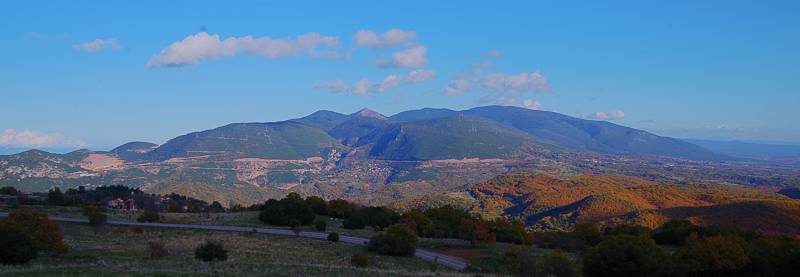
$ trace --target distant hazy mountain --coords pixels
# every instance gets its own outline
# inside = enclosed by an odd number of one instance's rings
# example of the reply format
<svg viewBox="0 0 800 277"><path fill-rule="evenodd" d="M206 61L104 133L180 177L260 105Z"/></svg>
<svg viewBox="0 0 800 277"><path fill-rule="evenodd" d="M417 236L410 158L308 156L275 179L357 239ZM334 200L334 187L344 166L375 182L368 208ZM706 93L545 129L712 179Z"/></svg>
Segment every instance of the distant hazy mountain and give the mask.
<svg viewBox="0 0 800 277"><path fill-rule="evenodd" d="M329 149L340 148L341 144L322 129L292 121L270 123L240 123L232 124L210 130L192 133L175 138L160 146L148 154L152 158L158 160L164 160L176 157L206 156L216 159L249 158L278 159L303 159L316 156L326 156Z"/></svg>
<svg viewBox="0 0 800 277"><path fill-rule="evenodd" d="M426 120L422 120L392 124L389 128L383 128L360 139L359 144L374 144L369 152L370 156L391 160L421 160L475 158L500 158L509 159L544 150L548 147L522 132L497 124L491 121L474 117L459 116Z"/></svg>
<svg viewBox="0 0 800 277"><path fill-rule="evenodd" d="M458 116L463 115L485 118L506 126L525 132L538 141L560 147L564 149L578 151L588 151L606 154L626 154L663 156L704 160L711 160L724 159L724 156L687 142L667 137L658 136L648 132L618 125L604 121L585 120L547 111L542 111L506 106L485 106L462 111L455 111L444 109L425 109L403 112L390 118L398 121L407 121Z"/></svg>
<svg viewBox="0 0 800 277"><path fill-rule="evenodd" d="M800 159L800 145L759 143L735 141L701 140L695 139L682 139L688 142L695 144L716 152L734 157L771 160L782 159Z"/></svg>
<svg viewBox="0 0 800 277"><path fill-rule="evenodd" d="M117 155L121 159L128 161L140 160L144 160L148 158L147 154L159 146L153 143L145 142L136 142L132 142L126 143L122 145L111 150L110 153Z"/></svg>

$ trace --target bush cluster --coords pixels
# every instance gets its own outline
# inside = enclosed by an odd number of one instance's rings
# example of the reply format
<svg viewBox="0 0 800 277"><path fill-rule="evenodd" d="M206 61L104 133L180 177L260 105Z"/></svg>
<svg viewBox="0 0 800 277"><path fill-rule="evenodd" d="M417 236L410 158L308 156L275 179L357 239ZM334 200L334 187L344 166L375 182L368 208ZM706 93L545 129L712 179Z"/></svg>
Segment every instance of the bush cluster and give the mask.
<svg viewBox="0 0 800 277"><path fill-rule="evenodd" d="M414 230L403 224L396 224L390 226L382 233L370 239L368 246L369 251L385 255L400 256L414 256L415 251L418 240L417 236Z"/></svg>
<svg viewBox="0 0 800 277"><path fill-rule="evenodd" d="M206 262L219 261L223 261L227 260L228 256L228 251L226 250L221 242L207 241L195 249L195 258L202 261Z"/></svg>

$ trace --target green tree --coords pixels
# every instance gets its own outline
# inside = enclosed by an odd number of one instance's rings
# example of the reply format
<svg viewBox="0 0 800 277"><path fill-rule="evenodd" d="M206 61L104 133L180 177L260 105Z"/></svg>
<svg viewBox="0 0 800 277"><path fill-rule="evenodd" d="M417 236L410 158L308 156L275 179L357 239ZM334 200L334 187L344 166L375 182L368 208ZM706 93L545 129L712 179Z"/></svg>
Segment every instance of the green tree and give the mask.
<svg viewBox="0 0 800 277"><path fill-rule="evenodd" d="M425 215L433 222L433 236L438 237L458 238L459 236L458 230L463 219L468 217L467 212L456 208L450 205L446 205L441 207L429 209L425 211Z"/></svg>
<svg viewBox="0 0 800 277"><path fill-rule="evenodd" d="M328 241L335 242L339 242L339 234L336 232L332 232L328 234L327 239Z"/></svg>
<svg viewBox="0 0 800 277"><path fill-rule="evenodd" d="M603 240L603 236L595 224L591 223L579 223L581 224L576 224L571 232L572 235L587 246L593 246L598 244Z"/></svg>
<svg viewBox="0 0 800 277"><path fill-rule="evenodd" d="M214 213L221 213L225 212L225 208L217 201L214 201L209 207L209 212Z"/></svg>
<svg viewBox="0 0 800 277"><path fill-rule="evenodd" d="M326 231L327 227L327 220L326 220L323 218L319 218L315 220L315 229L318 231Z"/></svg>
<svg viewBox="0 0 800 277"><path fill-rule="evenodd" d="M363 209L352 213L348 218L343 221L342 226L346 229L364 229L369 222L369 215L367 211Z"/></svg>
<svg viewBox="0 0 800 277"><path fill-rule="evenodd" d="M88 221L90 226L94 227L95 234L96 232L97 234L100 228L101 227L106 224L107 220L107 215L100 210L96 210L92 211L88 214Z"/></svg>
<svg viewBox="0 0 800 277"><path fill-rule="evenodd" d="M418 239L414 230L410 229L407 225L401 224L395 224L386 228L384 232L370 239L368 246L369 251L385 255L402 256L413 256L415 252L416 246Z"/></svg>
<svg viewBox="0 0 800 277"><path fill-rule="evenodd" d="M8 217L0 222L0 225L6 225L14 228L30 237L35 247L39 250L51 251L57 253L64 253L68 251L68 247L63 241L63 236L59 224L53 221L49 220L47 215L41 212L28 208L20 208L10 213Z"/></svg>
<svg viewBox="0 0 800 277"><path fill-rule="evenodd" d="M337 199L329 201L328 206L328 215L335 218L345 219L351 216L355 209L355 205L348 202L348 201L341 199Z"/></svg>
<svg viewBox="0 0 800 277"><path fill-rule="evenodd" d="M800 259L800 240L793 239L788 237L760 237L749 242L749 254L751 261L748 274L755 276L757 275L764 276L800 276Z"/></svg>
<svg viewBox="0 0 800 277"><path fill-rule="evenodd" d="M606 234L610 236L619 235L645 236L650 236L652 230L646 226L622 224L624 225L618 225L611 228L607 230Z"/></svg>
<svg viewBox="0 0 800 277"><path fill-rule="evenodd" d="M664 224L654 232L652 236L655 241L659 244L684 245L688 237L693 233L699 234L701 230L700 227L693 224L687 220L673 220Z"/></svg>
<svg viewBox="0 0 800 277"><path fill-rule="evenodd" d="M735 236L710 236L712 237L691 238L687 240L686 246L679 250L676 254L679 267L685 272L700 276L717 276L742 274L744 268L751 262L747 250L746 242L741 237Z"/></svg>
<svg viewBox="0 0 800 277"><path fill-rule="evenodd" d="M0 222L0 264L5 265L19 265L24 264L37 257L38 252L32 240L27 236L12 226L8 226Z"/></svg>
<svg viewBox="0 0 800 277"><path fill-rule="evenodd" d="M308 196L310 197L306 197L305 201L311 208L314 213L320 215L327 215L328 213L328 209L327 204L325 200L317 196Z"/></svg>
<svg viewBox="0 0 800 277"><path fill-rule="evenodd" d="M417 236L428 236L432 235L433 227L433 222L421 211L417 209L412 209L402 214L400 218L399 222L407 225L412 229L417 231Z"/></svg>
<svg viewBox="0 0 800 277"><path fill-rule="evenodd" d="M366 211L368 215L368 224L376 230L381 230L386 227L393 224L397 223L399 219L400 215L394 211L385 207L367 207Z"/></svg>
<svg viewBox="0 0 800 277"><path fill-rule="evenodd" d="M64 195L58 187L56 187L48 191L47 202L48 205L56 206L60 206L64 205L65 202Z"/></svg>
<svg viewBox="0 0 800 277"><path fill-rule="evenodd" d="M463 220L459 230L461 238L470 242L471 246L475 246L479 242L496 242L496 236L490 229L489 224L482 220L478 218L472 217L468 217Z"/></svg>
<svg viewBox="0 0 800 277"><path fill-rule="evenodd" d="M660 271L668 257L662 249L658 247L652 239L640 236L621 235L610 237L593 247L588 249L584 256L583 265L583 271L586 276L647 276Z"/></svg>
<svg viewBox="0 0 800 277"><path fill-rule="evenodd" d="M8 187L4 187L0 188L0 194L7 195L18 195L19 193L19 191L13 187L7 186Z"/></svg>
<svg viewBox="0 0 800 277"><path fill-rule="evenodd" d="M295 221L299 225L308 225L312 223L315 217L315 215L308 204L295 193L290 193L287 197L278 201L271 199L265 202L264 209L259 215L259 219L264 223L277 226L286 226Z"/></svg>
<svg viewBox="0 0 800 277"><path fill-rule="evenodd" d="M525 225L520 221L509 221L503 218L499 218L494 220L489 224L491 232L496 235L496 240L500 242L512 243L517 244L524 244L526 241L526 236Z"/></svg>

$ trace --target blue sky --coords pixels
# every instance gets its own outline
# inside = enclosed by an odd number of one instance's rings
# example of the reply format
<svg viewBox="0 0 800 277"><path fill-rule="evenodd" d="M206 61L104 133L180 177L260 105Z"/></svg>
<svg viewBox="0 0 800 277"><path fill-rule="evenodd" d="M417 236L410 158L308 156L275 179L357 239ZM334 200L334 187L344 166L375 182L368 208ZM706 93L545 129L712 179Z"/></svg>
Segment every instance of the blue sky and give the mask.
<svg viewBox="0 0 800 277"><path fill-rule="evenodd" d="M800 141L800 66L800 1L485 1L348 1L225 1L1 1L0 12L0 148L87 148L104 150L134 139L162 143L177 135L236 122L263 122L299 117L323 108L349 114L365 106L388 115L405 110L426 107L461 109L490 104L516 105L612 122L670 136L775 141Z"/></svg>

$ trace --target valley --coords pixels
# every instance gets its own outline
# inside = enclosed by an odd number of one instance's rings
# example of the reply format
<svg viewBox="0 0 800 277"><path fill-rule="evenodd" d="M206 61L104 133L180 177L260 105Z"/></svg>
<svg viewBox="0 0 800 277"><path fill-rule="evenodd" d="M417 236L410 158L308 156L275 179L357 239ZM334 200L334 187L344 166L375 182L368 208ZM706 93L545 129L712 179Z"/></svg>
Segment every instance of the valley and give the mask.
<svg viewBox="0 0 800 277"><path fill-rule="evenodd" d="M68 188L122 185L157 194L176 193L229 206L255 204L293 192L331 199L341 198L365 205L426 206L454 204L491 217L504 216L523 219L532 229L566 229L579 221L640 221L652 226L664 221L664 210L681 207L700 207L730 203L735 193L748 194L747 200L787 199L776 192L785 188L800 187L800 169L790 164L741 159L714 153L692 144L605 122L578 119L554 113L502 106L489 106L462 111L427 109L404 112L388 117L367 109L348 115L323 110L299 119L267 123L239 123L177 137L162 145L143 142L130 142L107 152L80 150L64 154L56 154L35 150L0 157L0 186L13 186L25 191L42 192L54 187ZM497 188L492 182L516 182L515 178L523 178L518 185ZM590 214L598 208L604 211ZM562 198L569 191L570 197Z"/></svg>

